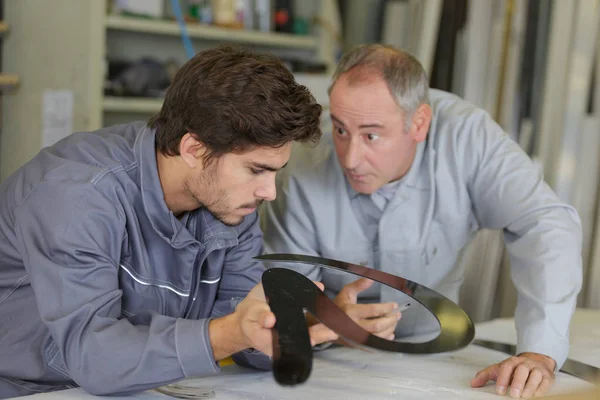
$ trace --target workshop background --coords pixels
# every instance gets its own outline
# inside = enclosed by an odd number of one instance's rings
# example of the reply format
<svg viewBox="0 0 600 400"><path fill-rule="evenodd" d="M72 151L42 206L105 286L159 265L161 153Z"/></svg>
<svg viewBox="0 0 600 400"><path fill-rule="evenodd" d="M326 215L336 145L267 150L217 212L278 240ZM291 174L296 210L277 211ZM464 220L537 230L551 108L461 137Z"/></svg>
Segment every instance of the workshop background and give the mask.
<svg viewBox="0 0 600 400"><path fill-rule="evenodd" d="M576 207L583 222L584 287L577 306L600 309L600 198L599 194L600 150L600 55L598 38L600 23L600 0L174 0L0 0L0 121L0 181L4 179L44 147L75 131L92 130L118 123L148 118L160 109L161 98L175 72L193 53L228 41L279 55L324 107L323 127L329 129L327 88L331 74L342 51L359 43L388 43L408 50L424 64L432 87L450 91L487 110L542 168L547 181L564 201ZM514 315L515 296L500 232L481 231L463 252L460 262L466 263L469 273L462 292L461 303L476 322Z"/></svg>

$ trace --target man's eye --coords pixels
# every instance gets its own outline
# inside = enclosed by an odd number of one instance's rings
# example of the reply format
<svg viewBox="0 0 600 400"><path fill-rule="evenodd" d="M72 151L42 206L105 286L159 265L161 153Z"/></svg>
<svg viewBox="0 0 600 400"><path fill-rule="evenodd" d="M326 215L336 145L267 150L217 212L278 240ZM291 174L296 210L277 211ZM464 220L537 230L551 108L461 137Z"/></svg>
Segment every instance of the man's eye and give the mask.
<svg viewBox="0 0 600 400"><path fill-rule="evenodd" d="M342 135L345 134L345 130L343 128L337 127L336 126L335 130L338 135Z"/></svg>
<svg viewBox="0 0 600 400"><path fill-rule="evenodd" d="M263 173L264 171L265 170L261 169L250 168L251 172L255 175L259 175Z"/></svg>
<svg viewBox="0 0 600 400"><path fill-rule="evenodd" d="M367 137L368 140L371 141L375 141L379 139L379 135L375 134L368 134Z"/></svg>

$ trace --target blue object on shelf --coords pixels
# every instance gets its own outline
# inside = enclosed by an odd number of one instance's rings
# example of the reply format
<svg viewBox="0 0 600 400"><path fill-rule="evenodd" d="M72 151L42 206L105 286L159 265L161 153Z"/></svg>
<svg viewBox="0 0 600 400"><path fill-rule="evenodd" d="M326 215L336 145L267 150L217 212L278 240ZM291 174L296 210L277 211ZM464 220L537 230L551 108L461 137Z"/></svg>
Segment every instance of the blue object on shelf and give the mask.
<svg viewBox="0 0 600 400"><path fill-rule="evenodd" d="M172 8L180 28L180 32L185 51L186 51L188 58L191 59L195 54L189 35L187 31L186 25L181 9L180 0L171 0Z"/></svg>

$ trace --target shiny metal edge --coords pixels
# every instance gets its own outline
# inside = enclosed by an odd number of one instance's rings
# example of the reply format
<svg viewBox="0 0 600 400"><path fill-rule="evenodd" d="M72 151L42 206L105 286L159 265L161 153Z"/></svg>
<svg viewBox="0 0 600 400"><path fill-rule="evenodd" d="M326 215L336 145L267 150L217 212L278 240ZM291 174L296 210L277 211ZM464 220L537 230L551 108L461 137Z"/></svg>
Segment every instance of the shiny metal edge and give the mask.
<svg viewBox="0 0 600 400"><path fill-rule="evenodd" d="M437 353L457 350L470 344L474 337L475 331L474 325L467 313L455 303L439 293L425 286L401 277L359 265L321 257L284 253L260 255L253 259L267 263L283 262L309 264L316 265L321 267L343 271L374 280L400 291L417 301L430 311L440 324L440 332L438 336L429 341L421 343L414 343L395 341L390 341L371 335L363 330L363 335L367 333L365 343L357 342L357 344L388 351L392 351L417 354L428 353ZM331 329L336 330L337 321L321 321ZM321 300L322 305L327 303Z"/></svg>

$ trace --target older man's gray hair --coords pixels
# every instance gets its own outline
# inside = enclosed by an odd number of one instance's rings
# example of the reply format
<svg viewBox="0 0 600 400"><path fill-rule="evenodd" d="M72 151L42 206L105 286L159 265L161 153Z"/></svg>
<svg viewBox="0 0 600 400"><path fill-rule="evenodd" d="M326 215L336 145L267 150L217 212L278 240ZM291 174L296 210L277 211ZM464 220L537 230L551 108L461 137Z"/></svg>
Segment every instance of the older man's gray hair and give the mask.
<svg viewBox="0 0 600 400"><path fill-rule="evenodd" d="M378 73L383 77L391 93L407 118L407 125L409 125L409 119L421 104L429 104L428 90L429 86L427 74L418 60L408 53L391 46L378 44L369 44L355 47L344 54L337 67L328 90L329 94L341 75L347 72L351 72L350 79L358 81L367 79Z"/></svg>

